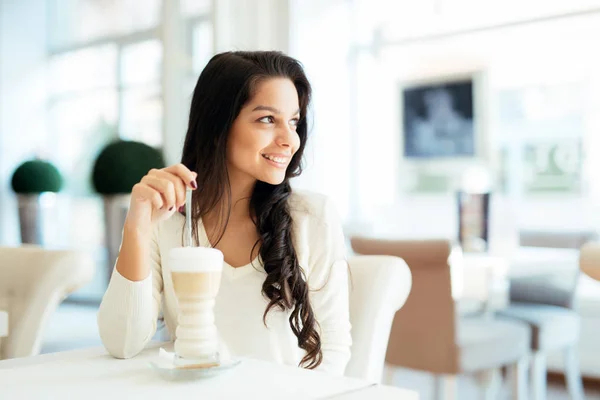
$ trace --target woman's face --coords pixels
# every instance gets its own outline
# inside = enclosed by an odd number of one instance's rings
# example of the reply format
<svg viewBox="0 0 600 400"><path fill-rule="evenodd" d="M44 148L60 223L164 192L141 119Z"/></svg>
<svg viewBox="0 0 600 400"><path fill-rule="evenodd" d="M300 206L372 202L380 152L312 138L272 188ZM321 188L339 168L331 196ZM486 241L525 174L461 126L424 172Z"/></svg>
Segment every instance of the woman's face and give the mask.
<svg viewBox="0 0 600 400"><path fill-rule="evenodd" d="M300 140L296 130L300 115L298 96L296 89L292 81L286 78L271 78L260 83L253 98L243 107L233 124L228 138L226 155L229 173L231 178L248 177L274 185L278 185L284 180L287 168L293 156L300 146Z"/></svg>

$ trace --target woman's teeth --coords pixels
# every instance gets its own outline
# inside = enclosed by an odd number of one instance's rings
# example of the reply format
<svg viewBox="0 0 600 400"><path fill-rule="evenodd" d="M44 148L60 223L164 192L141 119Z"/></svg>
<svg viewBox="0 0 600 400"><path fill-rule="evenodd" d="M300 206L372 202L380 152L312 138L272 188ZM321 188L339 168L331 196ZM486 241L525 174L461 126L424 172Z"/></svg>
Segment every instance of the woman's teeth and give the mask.
<svg viewBox="0 0 600 400"><path fill-rule="evenodd" d="M263 155L263 157L272 161L283 164L284 163L288 160L284 157L275 157L267 155Z"/></svg>

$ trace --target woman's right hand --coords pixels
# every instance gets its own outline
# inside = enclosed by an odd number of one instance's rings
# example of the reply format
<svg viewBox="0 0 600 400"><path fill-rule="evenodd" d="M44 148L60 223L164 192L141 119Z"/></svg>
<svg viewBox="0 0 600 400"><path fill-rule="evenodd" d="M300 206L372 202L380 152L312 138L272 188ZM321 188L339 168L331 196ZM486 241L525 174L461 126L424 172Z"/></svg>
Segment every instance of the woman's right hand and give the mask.
<svg viewBox="0 0 600 400"><path fill-rule="evenodd" d="M187 187L197 189L196 179L197 173L191 171L181 163L161 169L152 169L133 187L131 195L130 206L125 223L126 229L133 229L139 233L148 234L150 233L154 223L164 220L172 216L181 207L185 204Z"/></svg>

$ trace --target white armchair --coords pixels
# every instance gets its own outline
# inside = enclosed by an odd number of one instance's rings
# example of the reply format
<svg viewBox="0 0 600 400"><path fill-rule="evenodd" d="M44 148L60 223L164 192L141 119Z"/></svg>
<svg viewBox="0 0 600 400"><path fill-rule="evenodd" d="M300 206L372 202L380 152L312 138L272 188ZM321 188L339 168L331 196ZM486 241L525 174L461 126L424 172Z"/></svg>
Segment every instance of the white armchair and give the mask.
<svg viewBox="0 0 600 400"><path fill-rule="evenodd" d="M410 270L406 263L400 258L392 256L356 256L348 260L351 276L350 301L350 316L353 342L351 359L347 367L345 375L380 383L382 377L387 347L393 320L396 313L404 304L411 290L412 280Z"/></svg>
<svg viewBox="0 0 600 400"><path fill-rule="evenodd" d="M25 246L16 248L0 247L0 309L8 313L8 336L0 339L0 359L31 356L39 354L43 330L49 318L66 296L92 280L95 269L92 257L82 252L63 250L48 250L32 246Z"/></svg>

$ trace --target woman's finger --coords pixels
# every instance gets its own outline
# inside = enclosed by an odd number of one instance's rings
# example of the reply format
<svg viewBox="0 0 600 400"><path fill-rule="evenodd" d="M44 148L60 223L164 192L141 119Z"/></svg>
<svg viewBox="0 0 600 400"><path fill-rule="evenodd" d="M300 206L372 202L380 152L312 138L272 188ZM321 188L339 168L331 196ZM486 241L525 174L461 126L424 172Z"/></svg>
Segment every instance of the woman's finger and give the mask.
<svg viewBox="0 0 600 400"><path fill-rule="evenodd" d="M197 185L196 180L197 174L189 170L185 165L181 164L178 164L162 169L167 172L171 173L181 178L185 184L187 186L193 189L197 189Z"/></svg>
<svg viewBox="0 0 600 400"><path fill-rule="evenodd" d="M137 199L150 202L155 210L159 210L163 207L164 203L162 196L159 192L143 183L139 183L133 186L132 192L132 196Z"/></svg>
<svg viewBox="0 0 600 400"><path fill-rule="evenodd" d="M174 187L175 199L175 206L178 207L182 206L185 202L186 198L186 186L183 180L178 176L163 170L157 170L153 172L152 176L156 177L161 179L168 180L172 183Z"/></svg>
<svg viewBox="0 0 600 400"><path fill-rule="evenodd" d="M170 211L175 207L176 203L175 184L169 179L161 178L154 174L152 175L147 175L143 177L141 182L159 192L162 197L164 201L163 207L164 207Z"/></svg>

